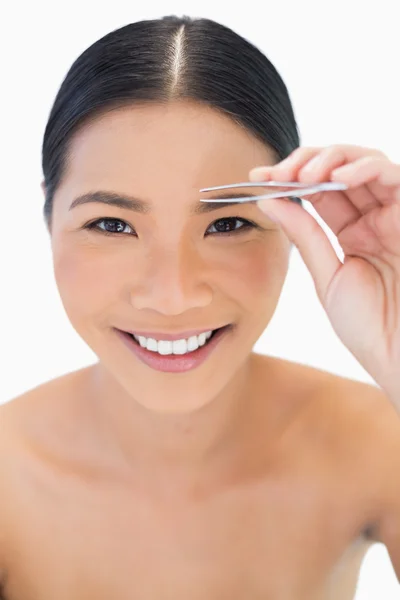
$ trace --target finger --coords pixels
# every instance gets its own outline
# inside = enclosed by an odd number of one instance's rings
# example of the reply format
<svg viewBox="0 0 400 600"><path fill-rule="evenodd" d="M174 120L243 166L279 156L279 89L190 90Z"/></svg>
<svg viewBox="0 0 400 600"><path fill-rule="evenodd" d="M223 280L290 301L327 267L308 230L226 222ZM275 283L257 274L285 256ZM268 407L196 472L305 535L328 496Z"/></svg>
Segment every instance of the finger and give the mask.
<svg viewBox="0 0 400 600"><path fill-rule="evenodd" d="M307 196L301 196L312 205L314 209L336 236L349 224L357 221L363 215L354 205L349 198L346 191L331 191ZM353 192L357 194L358 189ZM358 188L362 190L365 188Z"/></svg>
<svg viewBox="0 0 400 600"><path fill-rule="evenodd" d="M358 220L372 210L381 206L379 200L364 183L377 177L380 169L384 168L384 164L389 162L385 159L367 156L332 171L328 179L344 183L348 186L348 190L337 192L332 191L303 197L308 201L331 230L337 236L347 227Z"/></svg>
<svg viewBox="0 0 400 600"><path fill-rule="evenodd" d="M258 207L266 214L276 219L289 239L297 248L313 279L317 294L323 305L331 282L342 264L323 229L315 219L301 206L288 200L276 199L262 200L257 203Z"/></svg>
<svg viewBox="0 0 400 600"><path fill-rule="evenodd" d="M277 164L257 167L251 170L249 174L249 180L254 182L271 180L288 181L294 180L294 172L298 170L298 168L320 152L321 148L319 147L299 147L292 152L289 156Z"/></svg>
<svg viewBox="0 0 400 600"><path fill-rule="evenodd" d="M392 188L400 185L400 165L394 163L387 159L378 157L365 157L348 165L334 170L331 174L331 181L340 181L348 185L350 189L365 184L376 199L376 204L389 204L394 201Z"/></svg>
<svg viewBox="0 0 400 600"><path fill-rule="evenodd" d="M368 160L377 159L386 160L383 154L380 150L355 146L339 145L341 146L330 146L324 149L299 169L295 174L300 182L309 183L324 181L330 181L333 169L338 171L341 167L341 174L346 174L346 169L348 166L348 173L352 169L352 165L358 163L359 160L364 158Z"/></svg>
<svg viewBox="0 0 400 600"><path fill-rule="evenodd" d="M387 184L400 185L400 166L392 164L388 159L375 156L366 156L353 162L333 170L330 175L330 180L343 182L348 186L347 190L338 193L334 192L323 193L304 198L310 202L321 217L337 237L344 229L368 213L387 204L393 203L393 189L378 182L383 181Z"/></svg>
<svg viewBox="0 0 400 600"><path fill-rule="evenodd" d="M356 147L357 153L363 152L364 156L344 165L343 164L350 156L354 156L355 151L354 147L331 147L321 150L316 157L321 167L314 167L315 171L309 176L305 175L305 167L297 172L293 171L293 177L302 180L307 180L307 183L330 180L340 181L348 185L348 190L341 192L327 192L303 197L312 204L314 208L337 237L347 226L358 220L362 216L380 205L379 199L371 193L370 188L362 183L378 178L379 173L383 170L387 173L388 165L393 164L386 158L382 158L383 152L373 149ZM304 166L308 166L313 163L313 159ZM392 177L391 181L396 178Z"/></svg>
<svg viewBox="0 0 400 600"><path fill-rule="evenodd" d="M387 158L385 154L378 149L352 145L343 144L341 145L333 145L326 147L300 147L296 149L285 159L276 165L271 165L263 167L258 167L250 171L250 181L278 180L283 181L297 180L307 183L319 182L325 179L333 168L343 165L365 156L374 156L383 158Z"/></svg>

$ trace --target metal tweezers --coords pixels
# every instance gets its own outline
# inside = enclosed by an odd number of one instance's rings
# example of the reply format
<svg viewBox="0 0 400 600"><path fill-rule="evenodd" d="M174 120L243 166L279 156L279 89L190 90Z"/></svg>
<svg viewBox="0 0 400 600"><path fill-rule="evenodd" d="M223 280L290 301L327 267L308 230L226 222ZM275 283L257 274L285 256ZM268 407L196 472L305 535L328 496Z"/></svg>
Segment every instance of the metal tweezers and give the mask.
<svg viewBox="0 0 400 600"><path fill-rule="evenodd" d="M279 191L261 195L238 198L209 198L199 200L202 202L229 202L238 203L260 201L258 200L286 197L291 197L299 199L305 195L311 195L323 191L336 191L349 189L347 185L339 182L324 182L312 185L308 185L298 182L285 182L270 181L266 182L247 182L223 185L205 188L198 190L202 193L225 189L248 187L270 187L289 188L287 191ZM296 189L290 192L290 188Z"/></svg>

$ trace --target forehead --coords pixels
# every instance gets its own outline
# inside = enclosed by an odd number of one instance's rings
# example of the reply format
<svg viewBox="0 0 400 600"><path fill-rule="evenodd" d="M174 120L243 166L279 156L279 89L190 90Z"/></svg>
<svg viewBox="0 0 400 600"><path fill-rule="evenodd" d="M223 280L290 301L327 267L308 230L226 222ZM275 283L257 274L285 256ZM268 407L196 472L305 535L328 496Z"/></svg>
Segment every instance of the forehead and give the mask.
<svg viewBox="0 0 400 600"><path fill-rule="evenodd" d="M209 177L211 186L213 176L230 175L236 171L244 172L258 164L272 161L273 153L247 130L234 122L228 117L209 107L185 102L178 102L167 105L154 105L125 107L100 116L77 133L72 142L68 171L69 176L87 178L105 171L108 177L116 176L125 178L146 176L170 179L178 177L206 185L204 176Z"/></svg>

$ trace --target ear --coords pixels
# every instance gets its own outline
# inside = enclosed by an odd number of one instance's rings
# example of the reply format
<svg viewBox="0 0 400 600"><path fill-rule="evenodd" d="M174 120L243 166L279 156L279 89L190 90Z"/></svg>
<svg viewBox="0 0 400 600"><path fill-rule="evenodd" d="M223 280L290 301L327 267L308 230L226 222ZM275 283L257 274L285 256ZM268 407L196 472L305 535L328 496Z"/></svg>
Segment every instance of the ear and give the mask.
<svg viewBox="0 0 400 600"><path fill-rule="evenodd" d="M43 180L40 185L41 188L45 199L46 199L46 188L45 181ZM45 224L48 232L51 236L51 224L47 222L47 219L45 219ZM0 599L1 600L1 597Z"/></svg>

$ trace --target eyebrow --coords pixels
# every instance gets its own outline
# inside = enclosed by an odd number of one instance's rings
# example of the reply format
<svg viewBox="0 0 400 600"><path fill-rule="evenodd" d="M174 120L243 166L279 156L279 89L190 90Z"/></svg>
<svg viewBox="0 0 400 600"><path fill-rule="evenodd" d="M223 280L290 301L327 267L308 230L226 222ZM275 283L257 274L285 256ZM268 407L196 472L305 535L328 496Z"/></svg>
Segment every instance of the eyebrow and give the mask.
<svg viewBox="0 0 400 600"><path fill-rule="evenodd" d="M150 213L152 208L150 203L141 199L117 193L104 191L96 191L87 193L79 196L71 203L69 210L81 205L89 203L97 203L109 205L124 209L127 209L139 213L146 214ZM235 202L199 202L192 205L191 210L191 214L202 214L207 213L236 204ZM252 194L248 192L246 193L236 193L232 194L228 193L222 194L217 194L220 199L228 198L235 198L239 199L251 195L260 195L257 193Z"/></svg>

